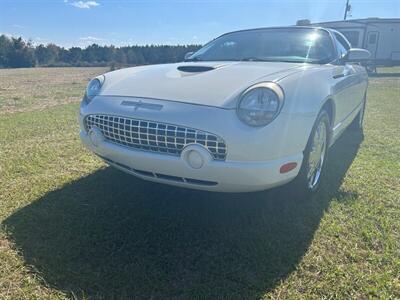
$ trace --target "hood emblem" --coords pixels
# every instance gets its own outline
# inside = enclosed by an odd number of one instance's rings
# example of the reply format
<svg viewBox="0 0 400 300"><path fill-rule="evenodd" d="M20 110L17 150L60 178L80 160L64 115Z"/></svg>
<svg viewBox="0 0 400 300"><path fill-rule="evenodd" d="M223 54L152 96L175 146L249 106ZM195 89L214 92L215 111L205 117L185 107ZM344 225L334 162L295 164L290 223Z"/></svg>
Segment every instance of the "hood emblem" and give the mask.
<svg viewBox="0 0 400 300"><path fill-rule="evenodd" d="M138 101L131 101L125 100L121 102L121 105L126 106L134 107L135 112L136 111L140 108L160 111L163 107L163 105L158 104L146 103L140 100Z"/></svg>

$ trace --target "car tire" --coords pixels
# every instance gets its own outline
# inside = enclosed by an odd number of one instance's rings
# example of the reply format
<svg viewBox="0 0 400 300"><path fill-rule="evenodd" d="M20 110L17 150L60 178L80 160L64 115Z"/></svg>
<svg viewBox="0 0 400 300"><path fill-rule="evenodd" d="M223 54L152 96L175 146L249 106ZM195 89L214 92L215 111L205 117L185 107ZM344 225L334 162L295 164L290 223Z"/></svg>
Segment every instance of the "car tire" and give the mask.
<svg viewBox="0 0 400 300"><path fill-rule="evenodd" d="M362 106L359 112L353 121L350 125L350 129L354 131L363 132L363 127L365 111L366 103L366 98L365 96L362 102Z"/></svg>
<svg viewBox="0 0 400 300"><path fill-rule="evenodd" d="M321 181L324 176L328 152L331 129L331 121L328 112L324 109L322 109L319 114L309 137L307 145L304 151L303 160L298 176L294 179L293 184L294 185L293 189L297 196L308 197L317 192L320 186Z"/></svg>

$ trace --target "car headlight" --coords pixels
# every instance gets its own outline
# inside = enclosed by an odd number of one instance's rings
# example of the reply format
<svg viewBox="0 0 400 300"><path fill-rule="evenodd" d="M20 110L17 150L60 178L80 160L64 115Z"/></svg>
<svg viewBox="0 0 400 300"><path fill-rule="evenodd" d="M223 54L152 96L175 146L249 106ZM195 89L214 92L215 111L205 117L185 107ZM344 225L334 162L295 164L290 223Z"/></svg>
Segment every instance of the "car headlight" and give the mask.
<svg viewBox="0 0 400 300"><path fill-rule="evenodd" d="M88 103L96 96L100 93L100 91L105 79L105 77L106 76L102 75L91 80L88 85L85 93L84 100L87 104Z"/></svg>
<svg viewBox="0 0 400 300"><path fill-rule="evenodd" d="M283 106L284 96L283 90L277 84L270 82L265 82L263 83L259 83L250 87L241 94L237 109L237 114L241 121L251 126L265 126L275 119Z"/></svg>

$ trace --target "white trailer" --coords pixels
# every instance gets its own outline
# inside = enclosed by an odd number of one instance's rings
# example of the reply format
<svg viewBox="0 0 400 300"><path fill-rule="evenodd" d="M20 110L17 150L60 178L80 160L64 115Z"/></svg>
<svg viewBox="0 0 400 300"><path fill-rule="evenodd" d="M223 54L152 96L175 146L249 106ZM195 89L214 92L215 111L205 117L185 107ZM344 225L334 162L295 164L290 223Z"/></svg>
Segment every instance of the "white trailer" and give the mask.
<svg viewBox="0 0 400 300"><path fill-rule="evenodd" d="M373 70L377 66L400 66L400 18L385 19L383 18L368 18L366 19L358 19L342 21L338 21L318 23L312 25L335 29L342 33L349 41L353 47L368 49L371 53L371 59L370 66Z"/></svg>

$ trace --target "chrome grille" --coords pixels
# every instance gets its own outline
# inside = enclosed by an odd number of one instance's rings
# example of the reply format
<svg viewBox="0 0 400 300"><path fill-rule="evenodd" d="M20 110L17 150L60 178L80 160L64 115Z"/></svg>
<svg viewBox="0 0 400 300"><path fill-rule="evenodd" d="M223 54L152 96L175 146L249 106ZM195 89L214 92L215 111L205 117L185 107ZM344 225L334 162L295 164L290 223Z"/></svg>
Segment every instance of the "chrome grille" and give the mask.
<svg viewBox="0 0 400 300"><path fill-rule="evenodd" d="M193 143L203 145L211 154L215 160L225 160L227 151L225 142L219 136L203 131L176 125L116 116L106 115L87 115L84 121L86 130L90 130L93 127L97 127L108 141L121 145L137 149L154 152L163 153L179 156L186 145Z"/></svg>

